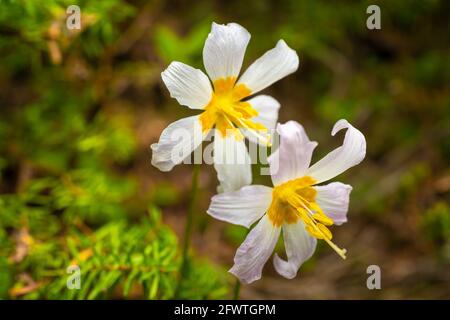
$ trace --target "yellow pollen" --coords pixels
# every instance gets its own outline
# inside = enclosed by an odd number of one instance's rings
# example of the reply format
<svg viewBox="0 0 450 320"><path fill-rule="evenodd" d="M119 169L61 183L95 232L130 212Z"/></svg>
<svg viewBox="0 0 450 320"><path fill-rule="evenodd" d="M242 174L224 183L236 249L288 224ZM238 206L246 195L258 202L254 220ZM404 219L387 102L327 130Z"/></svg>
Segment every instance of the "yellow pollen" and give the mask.
<svg viewBox="0 0 450 320"><path fill-rule="evenodd" d="M241 100L251 95L251 90L243 84L235 84L237 77L226 77L214 81L214 92L210 101L206 107L204 112L199 116L203 131L207 131L215 127L224 137L228 134L233 134L238 141L244 138L239 129L247 129L249 133L257 137L259 141L263 141L270 146L270 136L267 129L264 125L250 120L259 114L248 102Z"/></svg>
<svg viewBox="0 0 450 320"><path fill-rule="evenodd" d="M308 176L286 182L274 188L272 194L272 201L267 213L269 218L273 225L278 227L285 223L290 224L298 222L299 218L305 225L305 229L312 237L325 240L344 260L345 258L346 250L338 247L331 241L332 234L328 227L334 224L333 220L324 213L316 201L317 190L313 187L315 180Z"/></svg>

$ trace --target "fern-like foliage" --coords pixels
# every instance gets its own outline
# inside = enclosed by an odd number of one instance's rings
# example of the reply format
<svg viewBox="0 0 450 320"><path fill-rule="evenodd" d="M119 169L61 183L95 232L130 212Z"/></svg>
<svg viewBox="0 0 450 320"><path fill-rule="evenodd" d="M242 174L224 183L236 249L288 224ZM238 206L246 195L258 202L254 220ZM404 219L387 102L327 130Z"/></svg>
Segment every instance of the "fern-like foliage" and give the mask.
<svg viewBox="0 0 450 320"><path fill-rule="evenodd" d="M176 235L161 219L161 213L147 196L140 193L136 162L142 148L136 136L136 113L125 103L120 103L115 85L116 77L119 83L136 72L132 64L113 57L128 52L114 52L123 42L123 35L131 24L138 10L126 0L83 1L52 0L44 1L27 1L5 0L1 2L0 19L0 193L0 298L33 299L102 299L106 298L171 299L180 281L180 248ZM228 292L228 281L223 270L193 256L189 271L179 293L179 298L225 298ZM81 6L82 30L66 29L66 8L73 4ZM80 273L80 289L69 286L76 270L70 266L78 266ZM149 66L144 62L148 69L160 70L160 66ZM146 170L151 171L149 161Z"/></svg>

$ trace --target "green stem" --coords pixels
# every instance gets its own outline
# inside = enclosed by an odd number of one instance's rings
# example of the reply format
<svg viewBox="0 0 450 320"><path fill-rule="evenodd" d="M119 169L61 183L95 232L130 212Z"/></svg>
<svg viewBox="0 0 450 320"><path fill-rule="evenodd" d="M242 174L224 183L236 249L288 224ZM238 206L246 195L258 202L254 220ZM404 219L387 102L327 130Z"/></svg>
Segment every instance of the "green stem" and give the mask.
<svg viewBox="0 0 450 320"><path fill-rule="evenodd" d="M200 165L194 163L191 188L189 196L189 201L187 214L185 226L183 243L182 256L182 263L180 271L180 278L177 287L175 291L175 298L179 298L179 295L182 281L186 278L188 270L189 264L189 250L191 239L193 225L194 219L194 214L196 210L197 201L198 195L198 180L200 168Z"/></svg>
<svg viewBox="0 0 450 320"><path fill-rule="evenodd" d="M240 289L241 287L241 283L239 279L236 279L236 280L233 291L233 300L239 300Z"/></svg>

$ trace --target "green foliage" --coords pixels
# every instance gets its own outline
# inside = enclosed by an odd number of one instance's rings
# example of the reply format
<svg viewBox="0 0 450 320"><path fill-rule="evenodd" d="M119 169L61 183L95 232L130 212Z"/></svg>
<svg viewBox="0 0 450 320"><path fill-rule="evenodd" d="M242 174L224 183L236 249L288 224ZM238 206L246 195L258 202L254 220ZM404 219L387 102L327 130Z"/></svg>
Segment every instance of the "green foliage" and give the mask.
<svg viewBox="0 0 450 320"><path fill-rule="evenodd" d="M330 128L338 118L346 118L364 133L368 141L367 157L362 163L337 179L353 186L348 225L335 229L337 239L346 234L358 237L358 247L347 238L349 253L369 265L374 255L365 249L375 247L379 263L399 264L388 244L397 244L413 266L429 265L435 257L448 254L448 183L450 151L449 127L450 119L449 71L450 65L448 0L378 1L382 11L382 31L368 31L365 26L366 9L372 2L310 0L256 1L194 1L56 0L38 1L2 0L0 14L0 298L172 298L179 277L180 247L170 227L161 222L156 209L146 214L148 207L163 207L168 222L176 224L186 205L186 186L183 167L163 176L151 167L148 145L156 141L163 127L182 116L192 115L192 111L178 106L161 84L160 73L174 59L202 69L202 47L212 21L220 23L238 22L248 29L252 37L246 52L243 69L282 38L300 54L300 70L261 93L272 94L281 104L280 121L297 120L303 124L311 138L319 142L314 161L336 146L342 136L330 140ZM187 279L180 288L180 297L198 299L227 297L229 284L225 269L213 265L193 253ZM82 270L82 290L66 289L67 266L76 261ZM82 30L66 30L66 7L73 4L81 6ZM223 246L237 247L246 235L243 228L226 226ZM436 249L424 256L425 263L416 264L411 246L421 247L426 236ZM198 212L195 228L206 234L211 221L203 212ZM215 177L212 171L202 174L202 183L209 183L210 193L215 192ZM448 265L438 265L432 279L448 277ZM396 287L403 279L391 272L385 287ZM435 297L437 292L414 296L409 288L404 290L403 297ZM270 184L270 177L258 177L255 165L254 183ZM321 266L310 259L301 271ZM318 255L329 254L329 249L319 242ZM330 268L315 271L326 280ZM347 292L341 281L339 289L326 292ZM412 274L424 279L423 269ZM383 289L391 297L398 293ZM351 274L356 270L350 260ZM338 274L332 279L345 278Z"/></svg>
<svg viewBox="0 0 450 320"><path fill-rule="evenodd" d="M180 196L180 193L175 186L169 183L160 183L153 191L151 197L152 201L155 205L162 206L167 206L176 204L179 200Z"/></svg>
<svg viewBox="0 0 450 320"><path fill-rule="evenodd" d="M2 1L0 16L0 91L1 95L0 118L0 298L47 299L93 299L112 298L171 299L179 282L181 253L176 235L161 219L161 214L153 205L173 205L181 200L171 187L156 189L150 200L139 194L140 184L139 175L132 173L140 147L135 128L138 120L132 107L117 98L117 85L130 78L135 72L133 61L117 65L120 72L110 73L113 52L123 40L122 24L136 15L136 8L123 0L89 1ZM229 284L224 271L203 260L195 258L180 296L187 299L227 297ZM81 7L82 31L68 30L65 25L66 8L74 3ZM72 290L67 288L67 281L71 275L66 269L75 263L81 269L81 288ZM192 34L186 42L192 46L187 56L198 50L200 39L207 30L203 27Z"/></svg>
<svg viewBox="0 0 450 320"><path fill-rule="evenodd" d="M158 26L154 35L154 42L159 55L164 61L164 62L168 64L173 61L180 61L184 63L191 64L200 60L201 54L205 39L211 28L210 21L196 25L187 36L181 37L178 35L171 29L163 25ZM183 51L179 49L183 47Z"/></svg>
<svg viewBox="0 0 450 320"><path fill-rule="evenodd" d="M399 186L398 195L397 195L400 201L401 202L405 201L408 197L412 195L416 192L420 192L424 183L426 178L430 175L430 169L427 164L422 163L418 163L413 165L405 171L401 177Z"/></svg>
<svg viewBox="0 0 450 320"><path fill-rule="evenodd" d="M22 233L19 239L26 244L27 255L17 264L8 266L3 259L0 263L1 270L11 268L13 274L24 275L9 291L10 296L28 299L40 298L55 299L137 298L160 299L172 298L179 279L180 258L176 237L169 227L161 223L159 210L154 209L138 224L132 224L119 220L108 223L92 232L83 232L79 227L71 227L64 236L50 239L35 238L26 233ZM192 269L181 293L180 297L189 299L212 298L225 298L228 293L225 278L218 276L215 268L204 262L196 262ZM67 289L67 283L73 273L68 268L72 265L77 265L81 272L80 289ZM7 285L7 278L12 272L6 272L3 276ZM2 286L3 292L3 298L6 292Z"/></svg>
<svg viewBox="0 0 450 320"><path fill-rule="evenodd" d="M182 282L179 295L180 299L196 299L200 300L211 299L225 299L230 297L230 288L224 285L228 281L226 275L225 270L212 266L210 263L202 259L192 261L188 266L188 277Z"/></svg>
<svg viewBox="0 0 450 320"><path fill-rule="evenodd" d="M425 231L428 237L434 242L438 245L442 245L450 242L450 208L447 203L443 202L437 202L429 209L425 213L422 219L422 223Z"/></svg>
<svg viewBox="0 0 450 320"><path fill-rule="evenodd" d="M249 231L245 228L240 226L231 225L227 225L225 229L225 235L228 241L234 245L237 246L244 241Z"/></svg>

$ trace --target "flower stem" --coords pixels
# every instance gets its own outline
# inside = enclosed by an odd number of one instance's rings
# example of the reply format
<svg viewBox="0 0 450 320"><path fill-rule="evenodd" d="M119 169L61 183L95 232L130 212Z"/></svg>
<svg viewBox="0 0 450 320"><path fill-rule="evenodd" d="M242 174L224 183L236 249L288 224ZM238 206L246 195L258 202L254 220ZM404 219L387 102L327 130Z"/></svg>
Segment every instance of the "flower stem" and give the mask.
<svg viewBox="0 0 450 320"><path fill-rule="evenodd" d="M194 219L194 214L196 210L198 194L198 181L200 169L200 165L194 164L192 176L192 181L191 188L189 196L189 201L187 214L184 233L182 255L182 262L180 272L180 278L175 291L175 298L179 298L180 291L182 282L187 276L188 271L189 267L189 250L191 239L193 225Z"/></svg>
<svg viewBox="0 0 450 320"><path fill-rule="evenodd" d="M236 280L233 291L233 300L239 300L240 289L241 287L241 283L239 279L236 279Z"/></svg>

